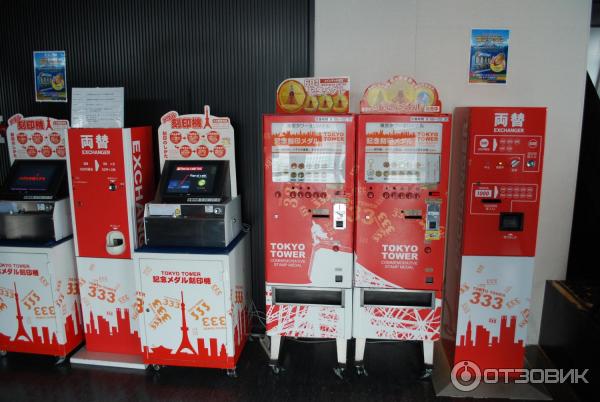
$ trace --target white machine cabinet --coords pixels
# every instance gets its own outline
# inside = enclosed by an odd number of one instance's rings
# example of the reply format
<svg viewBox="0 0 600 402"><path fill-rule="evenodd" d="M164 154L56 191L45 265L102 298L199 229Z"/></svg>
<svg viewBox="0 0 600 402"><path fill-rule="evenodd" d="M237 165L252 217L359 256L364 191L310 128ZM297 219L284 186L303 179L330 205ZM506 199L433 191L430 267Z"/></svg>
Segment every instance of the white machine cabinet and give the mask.
<svg viewBox="0 0 600 402"><path fill-rule="evenodd" d="M226 248L156 248L145 246L134 253L137 287L144 304L140 316L140 331L145 363L157 366L169 365L220 368L234 370L249 333L250 285L249 235L243 232Z"/></svg>

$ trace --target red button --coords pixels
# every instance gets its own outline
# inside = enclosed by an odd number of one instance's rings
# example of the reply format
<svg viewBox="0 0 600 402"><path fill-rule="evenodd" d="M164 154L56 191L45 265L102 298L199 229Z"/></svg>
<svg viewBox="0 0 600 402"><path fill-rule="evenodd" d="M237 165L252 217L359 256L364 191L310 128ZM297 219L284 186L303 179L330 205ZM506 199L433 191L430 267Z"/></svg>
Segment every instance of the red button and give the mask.
<svg viewBox="0 0 600 402"><path fill-rule="evenodd" d="M319 193L318 192L314 192L313 195L314 198L318 198L319 197Z"/></svg>
<svg viewBox="0 0 600 402"><path fill-rule="evenodd" d="M303 198L304 194L302 192L298 192L298 198Z"/></svg>
<svg viewBox="0 0 600 402"><path fill-rule="evenodd" d="M312 196L313 195L309 192L306 193L306 198L311 198Z"/></svg>
<svg viewBox="0 0 600 402"><path fill-rule="evenodd" d="M400 199L404 199L405 197L405 193L399 193L399 197Z"/></svg>
<svg viewBox="0 0 600 402"><path fill-rule="evenodd" d="M406 198L408 199L412 199L413 198L413 194L409 192L409 193L406 194Z"/></svg>
<svg viewBox="0 0 600 402"><path fill-rule="evenodd" d="M320 196L323 198L326 198L327 197L327 193L326 192L322 192Z"/></svg>
<svg viewBox="0 0 600 402"><path fill-rule="evenodd" d="M384 192L383 195L384 198L387 199L389 198L390 194L388 192Z"/></svg>
<svg viewBox="0 0 600 402"><path fill-rule="evenodd" d="M281 193L280 191L276 191L274 194L276 198L280 198L281 197Z"/></svg>
<svg viewBox="0 0 600 402"><path fill-rule="evenodd" d="M372 192L368 192L367 195L367 197L371 199L372 198L374 197L374 193Z"/></svg>
<svg viewBox="0 0 600 402"><path fill-rule="evenodd" d="M291 198L295 198L296 197L296 193L295 192L291 192L290 195Z"/></svg>
<svg viewBox="0 0 600 402"><path fill-rule="evenodd" d="M394 191L391 195L392 199L396 199L398 196Z"/></svg>

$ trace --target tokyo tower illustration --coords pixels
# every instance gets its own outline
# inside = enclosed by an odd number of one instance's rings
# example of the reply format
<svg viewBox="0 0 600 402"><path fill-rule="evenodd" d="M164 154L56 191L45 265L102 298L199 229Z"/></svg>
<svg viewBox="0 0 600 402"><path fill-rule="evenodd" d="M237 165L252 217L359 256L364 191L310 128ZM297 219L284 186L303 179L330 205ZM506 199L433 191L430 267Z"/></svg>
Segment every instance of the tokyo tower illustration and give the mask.
<svg viewBox="0 0 600 402"><path fill-rule="evenodd" d="M205 112L205 121L204 128L212 128L210 123L209 114L209 106L205 106L204 108Z"/></svg>
<svg viewBox="0 0 600 402"><path fill-rule="evenodd" d="M48 130L52 128L51 126L51 122L49 117L47 120L47 128Z"/></svg>
<svg viewBox="0 0 600 402"><path fill-rule="evenodd" d="M193 348L189 339L188 334L188 329L186 321L185 310L185 305L183 295L183 291L181 291L181 302L182 322L182 326L180 327L182 332L182 338L180 346L177 350L176 354L180 353L184 350L188 351L192 354L196 354L196 352Z"/></svg>
<svg viewBox="0 0 600 402"><path fill-rule="evenodd" d="M17 315L16 317L18 321L18 327L17 332L13 340L14 341L15 341L22 337L26 339L27 341L32 342L32 340L29 336L25 329L23 322L23 316L21 315L20 304L19 298L16 286L16 283L13 283L15 292L15 296L17 311Z"/></svg>

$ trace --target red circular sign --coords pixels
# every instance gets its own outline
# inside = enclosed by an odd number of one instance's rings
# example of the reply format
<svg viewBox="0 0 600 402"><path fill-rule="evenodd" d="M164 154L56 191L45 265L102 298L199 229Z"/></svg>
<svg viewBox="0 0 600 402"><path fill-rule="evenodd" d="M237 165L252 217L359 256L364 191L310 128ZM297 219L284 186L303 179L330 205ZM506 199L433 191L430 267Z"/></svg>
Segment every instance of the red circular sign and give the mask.
<svg viewBox="0 0 600 402"><path fill-rule="evenodd" d="M225 147L221 145L214 146L213 153L216 157L221 158L225 156L226 152L226 151Z"/></svg>
<svg viewBox="0 0 600 402"><path fill-rule="evenodd" d="M197 155L202 158L207 157L209 153L209 148L203 145L201 146L199 146L196 151Z"/></svg>
<svg viewBox="0 0 600 402"><path fill-rule="evenodd" d="M181 142L182 138L181 133L180 133L177 131L172 131L170 135L170 141L175 144L179 144Z"/></svg>
<svg viewBox="0 0 600 402"><path fill-rule="evenodd" d="M220 136L218 132L214 131L210 131L207 135L207 137L208 141L212 144L216 144L220 140Z"/></svg>
<svg viewBox="0 0 600 402"><path fill-rule="evenodd" d="M34 157L37 156L37 150L34 146L31 146L27 147L27 153L30 157Z"/></svg>
<svg viewBox="0 0 600 402"><path fill-rule="evenodd" d="M61 145L56 148L56 152L59 157L65 157L66 155L66 151L65 146Z"/></svg>
<svg viewBox="0 0 600 402"><path fill-rule="evenodd" d="M46 146L43 146L41 151L42 155L46 157L50 157L52 154L52 150L49 145L44 145Z"/></svg>
<svg viewBox="0 0 600 402"><path fill-rule="evenodd" d="M36 144L41 144L43 141L43 137L39 132L35 132L32 137L32 141Z"/></svg>
<svg viewBox="0 0 600 402"><path fill-rule="evenodd" d="M59 144L61 140L61 136L56 132L52 132L50 135L50 139L51 143L55 144Z"/></svg>
<svg viewBox="0 0 600 402"><path fill-rule="evenodd" d="M185 145L180 148L180 152L181 156L185 158L189 158L191 156L192 152L191 148L189 146Z"/></svg>
<svg viewBox="0 0 600 402"><path fill-rule="evenodd" d="M17 140L20 144L24 144L27 143L28 139L26 134L22 132L19 132L17 136Z"/></svg>
<svg viewBox="0 0 600 402"><path fill-rule="evenodd" d="M190 131L187 136L189 143L194 144L198 143L200 138L199 134L195 131Z"/></svg>

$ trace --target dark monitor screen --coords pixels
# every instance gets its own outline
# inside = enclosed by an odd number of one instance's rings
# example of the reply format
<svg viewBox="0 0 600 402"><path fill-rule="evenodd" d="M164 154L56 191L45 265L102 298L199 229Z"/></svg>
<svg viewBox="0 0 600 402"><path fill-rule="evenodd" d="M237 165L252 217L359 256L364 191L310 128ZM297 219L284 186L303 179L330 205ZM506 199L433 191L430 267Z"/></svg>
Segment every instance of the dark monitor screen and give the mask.
<svg viewBox="0 0 600 402"><path fill-rule="evenodd" d="M60 167L55 164L39 164L20 164L15 171L8 183L8 191L20 192L24 191L31 192L48 192Z"/></svg>
<svg viewBox="0 0 600 402"><path fill-rule="evenodd" d="M52 160L48 161L38 160L16 160L11 167L5 183L1 191L1 197L5 199L16 200L41 199L57 199L67 195L66 161L62 160Z"/></svg>
<svg viewBox="0 0 600 402"><path fill-rule="evenodd" d="M218 167L214 165L207 165L200 164L196 165L182 165L176 166L172 169L168 178L167 185L165 192L167 194L177 195L186 194L195 195L212 194L214 189Z"/></svg>
<svg viewBox="0 0 600 402"><path fill-rule="evenodd" d="M224 188L225 180L228 175L229 161L166 161L164 166L159 185L158 201L170 203L219 202L228 195Z"/></svg>

